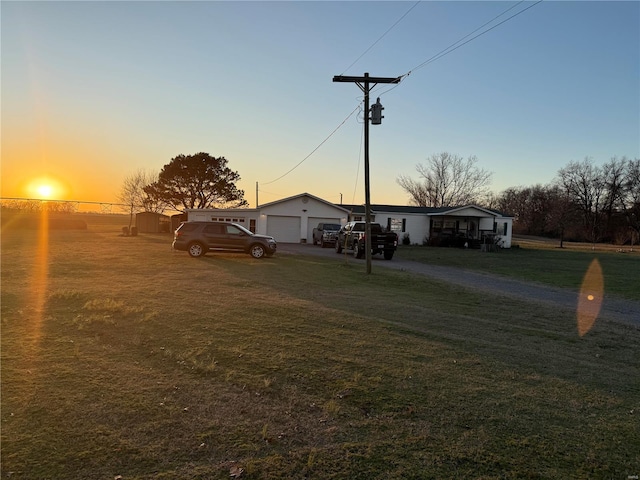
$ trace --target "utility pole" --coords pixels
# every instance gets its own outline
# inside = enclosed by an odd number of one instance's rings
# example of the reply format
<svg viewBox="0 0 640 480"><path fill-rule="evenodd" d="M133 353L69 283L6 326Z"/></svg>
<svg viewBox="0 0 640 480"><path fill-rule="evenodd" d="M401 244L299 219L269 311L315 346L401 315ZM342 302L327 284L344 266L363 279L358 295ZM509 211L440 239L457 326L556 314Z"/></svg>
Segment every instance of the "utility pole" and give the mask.
<svg viewBox="0 0 640 480"><path fill-rule="evenodd" d="M365 111L364 134L364 147L365 151L364 158L365 165L364 169L365 173L365 239L366 261L366 270L367 274L371 274L372 245L371 244L371 222L370 217L371 213L370 198L369 165L369 122L370 118L369 113L370 108L369 101L370 90L379 83L392 84L400 83L402 77L389 78L391 77L369 77L369 73L365 73L364 77L342 76L333 76L333 82L344 82L355 83L364 92ZM382 116L380 116L374 124L380 124ZM377 103L379 109L383 108Z"/></svg>

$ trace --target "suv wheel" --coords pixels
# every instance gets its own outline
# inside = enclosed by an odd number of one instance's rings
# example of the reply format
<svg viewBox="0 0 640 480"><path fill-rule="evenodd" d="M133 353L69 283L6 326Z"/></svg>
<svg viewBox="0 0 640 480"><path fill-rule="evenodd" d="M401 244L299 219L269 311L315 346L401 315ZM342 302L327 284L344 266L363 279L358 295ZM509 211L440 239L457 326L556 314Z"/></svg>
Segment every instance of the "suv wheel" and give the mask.
<svg viewBox="0 0 640 480"><path fill-rule="evenodd" d="M258 244L253 244L250 248L250 252L249 252L252 257L258 259L264 257L266 253L265 249L262 245Z"/></svg>
<svg viewBox="0 0 640 480"><path fill-rule="evenodd" d="M188 252L190 256L195 258L203 256L206 252L205 248L204 247L201 243L195 242L191 244L190 244L188 248Z"/></svg>

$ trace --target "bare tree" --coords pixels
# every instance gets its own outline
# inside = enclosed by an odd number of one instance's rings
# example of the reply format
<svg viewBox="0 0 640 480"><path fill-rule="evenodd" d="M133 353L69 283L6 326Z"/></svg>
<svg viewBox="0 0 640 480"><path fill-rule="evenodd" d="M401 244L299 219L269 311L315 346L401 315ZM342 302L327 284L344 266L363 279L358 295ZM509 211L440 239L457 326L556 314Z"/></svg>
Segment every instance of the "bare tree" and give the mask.
<svg viewBox="0 0 640 480"><path fill-rule="evenodd" d="M580 222L579 212L575 204L571 199L564 188L557 184L546 187L548 202L547 222L548 221L549 233L560 237L560 248L564 248L565 235L567 231L573 225Z"/></svg>
<svg viewBox="0 0 640 480"><path fill-rule="evenodd" d="M640 236L640 159L628 160L626 164L626 180L624 186L624 193L622 207L625 216L629 227L634 233L636 238Z"/></svg>
<svg viewBox="0 0 640 480"><path fill-rule="evenodd" d="M608 235L613 237L615 228L614 224L618 213L624 209L624 205L627 181L626 175L627 173L627 161L625 157L621 159L614 157L602 166L602 176L605 192L604 191L603 211L606 216L606 230Z"/></svg>
<svg viewBox="0 0 640 480"><path fill-rule="evenodd" d="M588 238L593 244L599 240L602 232L602 226L603 208L605 204L606 192L606 186L603 174L603 169L594 164L593 160L587 157L581 162L572 161L558 172L558 180L568 197L578 206L583 218L583 227Z"/></svg>
<svg viewBox="0 0 640 480"><path fill-rule="evenodd" d="M156 181L157 181L158 175L145 170L140 169L125 177L118 196L118 200L129 213L129 229L132 226L134 214L143 211L150 211L160 213L165 209L162 203L155 200L145 192L144 188Z"/></svg>
<svg viewBox="0 0 640 480"><path fill-rule="evenodd" d="M492 173L476 167L477 159L474 155L465 160L461 157L447 152L441 152L428 158L427 165L418 164L416 168L421 180L415 180L409 177L400 175L397 180L398 184L408 193L413 203L419 206L442 207L459 206L478 202L489 193L489 189Z"/></svg>

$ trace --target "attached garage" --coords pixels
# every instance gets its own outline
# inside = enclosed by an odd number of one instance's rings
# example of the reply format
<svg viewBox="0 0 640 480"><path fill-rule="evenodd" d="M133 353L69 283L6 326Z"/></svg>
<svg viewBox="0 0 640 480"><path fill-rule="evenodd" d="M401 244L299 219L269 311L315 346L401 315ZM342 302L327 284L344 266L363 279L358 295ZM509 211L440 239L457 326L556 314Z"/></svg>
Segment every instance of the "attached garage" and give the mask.
<svg viewBox="0 0 640 480"><path fill-rule="evenodd" d="M301 239L301 217L269 215L267 217L267 235L274 237L277 242L288 243L300 243Z"/></svg>
<svg viewBox="0 0 640 480"><path fill-rule="evenodd" d="M292 243L312 243L312 232L319 222L328 222L342 224L346 223L348 211L342 208L312 195L305 193L259 206L261 220L266 226L266 233L274 237L277 242Z"/></svg>
<svg viewBox="0 0 640 480"><path fill-rule="evenodd" d="M185 211L189 221L225 221L239 223L255 233L272 236L277 242L288 243L311 243L313 229L320 222L326 222L343 224L347 222L348 210L307 193L298 195L262 205L255 209L189 209Z"/></svg>

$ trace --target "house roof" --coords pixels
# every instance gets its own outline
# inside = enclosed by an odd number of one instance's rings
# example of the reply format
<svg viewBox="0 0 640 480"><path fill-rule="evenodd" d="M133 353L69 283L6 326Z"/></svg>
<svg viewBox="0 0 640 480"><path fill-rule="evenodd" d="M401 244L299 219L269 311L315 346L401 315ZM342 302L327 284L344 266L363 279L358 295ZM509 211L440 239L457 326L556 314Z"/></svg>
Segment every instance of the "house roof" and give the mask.
<svg viewBox="0 0 640 480"><path fill-rule="evenodd" d="M306 197L310 198L316 201L341 210L348 212L349 210L342 205L335 204L327 201L321 198L305 192L300 194L278 200L271 202L259 205L257 209L270 206L275 205L289 201L299 198Z"/></svg>
<svg viewBox="0 0 640 480"><path fill-rule="evenodd" d="M381 204L371 204L371 212L405 213L420 214L431 216L453 214L467 208L472 208L486 213L491 216L511 217L497 210L489 209L473 205L469 205L449 207L432 207L410 206L387 205ZM360 205L350 204L343 204L342 207L353 213L365 213L365 206L361 204Z"/></svg>

